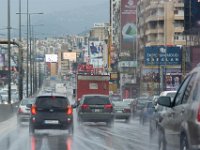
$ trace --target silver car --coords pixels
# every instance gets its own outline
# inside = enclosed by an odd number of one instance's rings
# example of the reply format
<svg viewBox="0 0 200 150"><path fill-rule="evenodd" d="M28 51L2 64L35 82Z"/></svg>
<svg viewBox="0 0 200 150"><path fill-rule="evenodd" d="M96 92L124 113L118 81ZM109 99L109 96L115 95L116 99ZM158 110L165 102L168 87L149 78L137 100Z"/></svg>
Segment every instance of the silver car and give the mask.
<svg viewBox="0 0 200 150"><path fill-rule="evenodd" d="M115 119L125 119L127 123L128 121L129 123L131 116L131 109L130 102L126 101L115 101L114 103L113 101L115 113Z"/></svg>
<svg viewBox="0 0 200 150"><path fill-rule="evenodd" d="M28 104L33 104L35 102L35 98L27 98L23 99L20 103L19 106L17 113L17 117L18 125L21 126L21 124L25 122L29 122L30 116L30 108L27 107Z"/></svg>

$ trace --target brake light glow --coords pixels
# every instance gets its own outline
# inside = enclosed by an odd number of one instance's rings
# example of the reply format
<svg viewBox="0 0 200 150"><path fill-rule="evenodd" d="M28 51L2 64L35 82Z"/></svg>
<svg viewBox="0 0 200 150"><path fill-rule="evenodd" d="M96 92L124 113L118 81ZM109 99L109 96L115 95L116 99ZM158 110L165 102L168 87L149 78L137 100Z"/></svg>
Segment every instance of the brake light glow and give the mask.
<svg viewBox="0 0 200 150"><path fill-rule="evenodd" d="M31 109L31 113L32 115L36 115L37 113L36 109L36 105L32 105Z"/></svg>
<svg viewBox="0 0 200 150"><path fill-rule="evenodd" d="M81 108L84 109L88 109L89 107L89 105L85 104L81 105Z"/></svg>
<svg viewBox="0 0 200 150"><path fill-rule="evenodd" d="M73 110L71 106L68 106L67 109L67 115L72 115L73 111Z"/></svg>
<svg viewBox="0 0 200 150"><path fill-rule="evenodd" d="M106 104L105 106L104 104L104 109L112 109L113 108L112 104Z"/></svg>
<svg viewBox="0 0 200 150"><path fill-rule="evenodd" d="M124 109L125 114L126 113L130 113L131 111L132 110L125 108L127 109Z"/></svg>
<svg viewBox="0 0 200 150"><path fill-rule="evenodd" d="M197 121L200 122L200 106L199 104L197 115Z"/></svg>
<svg viewBox="0 0 200 150"><path fill-rule="evenodd" d="M23 113L23 111L20 107L18 110L18 113Z"/></svg>

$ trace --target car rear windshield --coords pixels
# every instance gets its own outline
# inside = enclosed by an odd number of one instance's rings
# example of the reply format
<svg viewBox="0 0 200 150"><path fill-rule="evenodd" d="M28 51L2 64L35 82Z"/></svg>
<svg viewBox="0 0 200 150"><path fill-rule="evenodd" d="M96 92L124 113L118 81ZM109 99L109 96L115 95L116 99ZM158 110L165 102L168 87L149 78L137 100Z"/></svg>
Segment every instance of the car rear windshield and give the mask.
<svg viewBox="0 0 200 150"><path fill-rule="evenodd" d="M35 101L35 99L24 99L23 101L22 99L21 105L33 104Z"/></svg>
<svg viewBox="0 0 200 150"><path fill-rule="evenodd" d="M51 97L47 96L49 97L38 97L36 101L36 106L39 108L53 108L51 107L58 108L66 108L69 103L68 104L68 99L64 97L59 97L49 96Z"/></svg>
<svg viewBox="0 0 200 150"><path fill-rule="evenodd" d="M95 105L101 105L110 104L109 98L108 97L98 96L92 96L88 97L85 97L84 102L84 104Z"/></svg>

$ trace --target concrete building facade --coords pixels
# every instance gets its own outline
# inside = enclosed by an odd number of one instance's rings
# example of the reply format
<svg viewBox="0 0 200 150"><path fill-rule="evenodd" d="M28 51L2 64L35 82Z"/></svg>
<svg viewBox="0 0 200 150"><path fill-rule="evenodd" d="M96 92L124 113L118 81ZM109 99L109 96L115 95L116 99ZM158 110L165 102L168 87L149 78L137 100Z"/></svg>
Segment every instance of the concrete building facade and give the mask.
<svg viewBox="0 0 200 150"><path fill-rule="evenodd" d="M139 63L139 65L137 71L138 76L139 74L141 84L141 89L139 90L145 91L149 87L145 86L142 86L143 84L143 77L142 73L146 66L145 65L145 47L158 46L166 46L164 47L173 46L177 46L182 47L186 45L186 41L184 33L184 5L183 0L150 0L152 1L146 0L138 0L137 7L137 26L138 36L137 59ZM158 71L160 66L151 66L153 68L157 68ZM173 66L173 67L177 68L176 67L180 69L180 66ZM163 88L162 88L158 90L163 90ZM154 94L153 91L152 94Z"/></svg>

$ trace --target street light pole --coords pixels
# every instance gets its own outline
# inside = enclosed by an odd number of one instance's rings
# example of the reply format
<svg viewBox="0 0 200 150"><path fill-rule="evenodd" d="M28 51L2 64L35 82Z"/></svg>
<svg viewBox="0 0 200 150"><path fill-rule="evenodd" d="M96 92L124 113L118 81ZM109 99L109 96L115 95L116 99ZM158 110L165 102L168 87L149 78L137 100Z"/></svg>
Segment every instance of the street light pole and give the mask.
<svg viewBox="0 0 200 150"><path fill-rule="evenodd" d="M21 46L19 49L18 61L19 75L18 74L19 78L18 88L19 94L19 100L22 100L23 98L23 69L22 71L23 66L22 68L23 62L23 52ZM21 0L19 0L19 41L21 44Z"/></svg>
<svg viewBox="0 0 200 150"><path fill-rule="evenodd" d="M30 94L32 97L33 91L32 84L33 86L32 82L33 84L32 73L32 43L31 38L32 34L31 27L31 15L29 12L29 28L30 42L29 44L31 45L29 46L30 50L29 53L30 51L29 60L30 66L29 64L30 70Z"/></svg>
<svg viewBox="0 0 200 150"><path fill-rule="evenodd" d="M7 26L8 32L8 102L10 105L11 101L11 70L10 55L11 57L10 53L11 49L10 51L11 48L10 43L11 45L10 41L11 37L10 32L11 27L10 24L10 0L8 0L8 11L7 9L8 13L8 28Z"/></svg>
<svg viewBox="0 0 200 150"><path fill-rule="evenodd" d="M26 60L27 58L26 62L26 66L27 64L26 69L26 95L28 98L29 94L28 93L29 89L28 91L29 85L28 87L29 84L29 80L28 82L29 78L28 76L29 74L29 68L28 64L29 54L29 35L28 37L29 33L28 35L29 31L29 22L28 24L29 20L29 0L27 0L27 56Z"/></svg>

